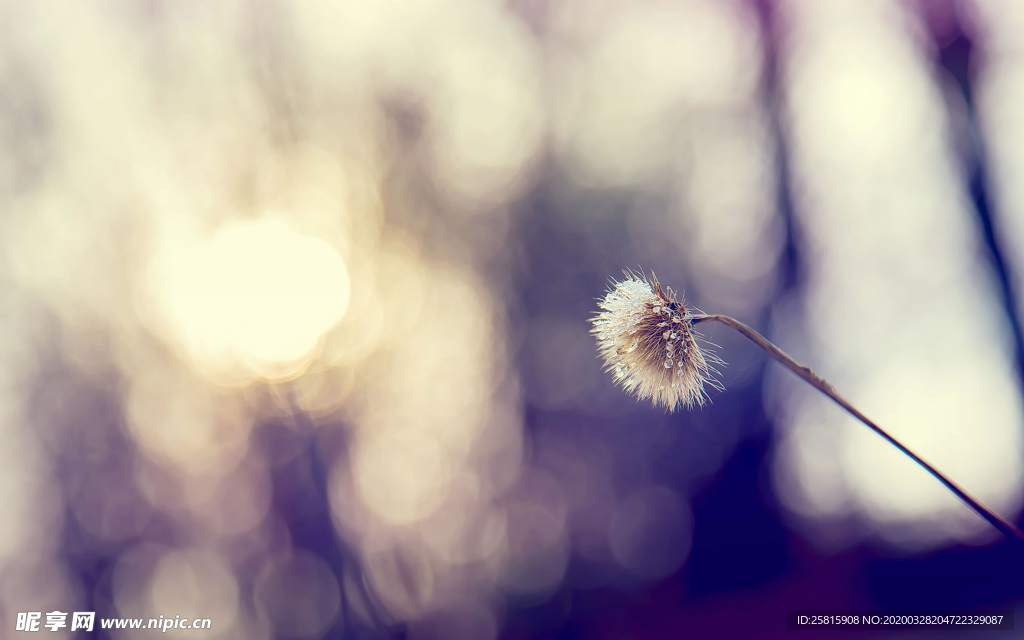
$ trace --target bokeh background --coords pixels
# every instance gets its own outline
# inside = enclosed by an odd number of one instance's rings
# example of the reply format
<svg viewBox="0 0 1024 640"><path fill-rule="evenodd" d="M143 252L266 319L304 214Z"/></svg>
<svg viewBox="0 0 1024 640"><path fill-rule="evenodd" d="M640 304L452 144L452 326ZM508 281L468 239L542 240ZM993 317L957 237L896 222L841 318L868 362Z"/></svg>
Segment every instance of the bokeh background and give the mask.
<svg viewBox="0 0 1024 640"><path fill-rule="evenodd" d="M707 408L669 415L626 396L601 369L587 323L611 276L641 265L704 310L745 320L836 384L861 409L1007 519L1019 523L1024 492L1022 317L1024 294L1024 5L1014 0L417 0L410 2L285 2L277 0L37 2L2 0L0 12L0 637L11 637L17 611L96 611L100 617L211 617L215 638L594 639L784 637L787 609L1010 608L1024 611L1020 555L925 472L723 327L704 329L728 364ZM964 631L912 637L973 637Z"/></svg>

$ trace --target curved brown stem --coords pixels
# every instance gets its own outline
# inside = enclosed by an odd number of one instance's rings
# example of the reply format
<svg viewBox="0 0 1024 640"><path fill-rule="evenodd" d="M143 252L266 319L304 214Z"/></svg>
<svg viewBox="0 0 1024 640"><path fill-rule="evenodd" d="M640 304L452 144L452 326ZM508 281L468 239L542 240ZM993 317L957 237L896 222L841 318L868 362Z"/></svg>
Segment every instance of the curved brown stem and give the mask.
<svg viewBox="0 0 1024 640"><path fill-rule="evenodd" d="M728 316L716 315L695 315L690 318L693 323L705 321L715 321L726 325L743 335L795 374L830 398L855 417L924 468L989 523L1009 538L1024 542L1024 534L1018 528L999 517L960 487L869 419L840 395L834 386L819 376L811 369L798 363L751 327Z"/></svg>

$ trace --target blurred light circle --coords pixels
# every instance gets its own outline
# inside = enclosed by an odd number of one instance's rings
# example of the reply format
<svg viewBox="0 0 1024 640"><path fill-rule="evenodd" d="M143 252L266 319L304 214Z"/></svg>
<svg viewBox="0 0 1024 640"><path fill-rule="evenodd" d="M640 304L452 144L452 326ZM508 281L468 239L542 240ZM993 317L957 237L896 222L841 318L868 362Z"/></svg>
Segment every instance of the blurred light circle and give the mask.
<svg viewBox="0 0 1024 640"><path fill-rule="evenodd" d="M609 545L614 557L624 569L642 579L656 579L669 575L682 565L690 551L692 539L692 520L688 506L676 493L664 487L651 486L638 490L616 506L609 527Z"/></svg>
<svg viewBox="0 0 1024 640"><path fill-rule="evenodd" d="M384 520L392 524L409 524L420 521L435 512L448 494L452 473L447 457L437 441L417 431L389 432L372 434L360 439L354 451L353 468L356 488L363 503Z"/></svg>
<svg viewBox="0 0 1024 640"><path fill-rule="evenodd" d="M148 617L181 615L190 618L198 617L209 618L222 629L232 628L238 615L239 593L235 578L226 561L220 556L208 551L193 550L189 551L171 551L160 559L152 575L149 591L151 610Z"/></svg>
<svg viewBox="0 0 1024 640"><path fill-rule="evenodd" d="M151 575L160 560L168 551L165 547L150 543L142 543L120 554L111 574L111 584L113 600L119 615L127 617L140 617L146 614L149 605L146 601Z"/></svg>
<svg viewBox="0 0 1024 640"><path fill-rule="evenodd" d="M340 588L333 571L321 558L308 552L294 551L289 554L269 561L260 575L255 588L255 600L270 620L277 635L292 637L319 637L334 624L340 613Z"/></svg>
<svg viewBox="0 0 1024 640"><path fill-rule="evenodd" d="M562 582L568 563L568 550L565 539L564 521L560 521L550 510L539 504L525 501L510 505L507 509L507 532L508 558L501 584L506 591L517 596L540 600L545 599L553 593Z"/></svg>
<svg viewBox="0 0 1024 640"><path fill-rule="evenodd" d="M428 551L414 541L399 543L377 539L364 545L366 575L369 583L392 617L402 620L410 620L418 618L428 611L434 601L438 586L437 566L428 555Z"/></svg>
<svg viewBox="0 0 1024 640"><path fill-rule="evenodd" d="M162 252L153 262L154 287L161 319L173 336L201 366L221 371L240 365L265 378L289 377L304 369L320 338L343 318L349 304L350 284L346 264L336 250L321 238L299 234L283 221L269 218L256 221L235 222L224 225L207 241L194 242Z"/></svg>
<svg viewBox="0 0 1024 640"><path fill-rule="evenodd" d="M249 420L247 410L238 398L206 385L183 366L164 366L154 361L150 367L135 374L126 393L126 411L130 433L145 455L155 461L172 464L180 469L196 475L227 473L245 455L249 436Z"/></svg>
<svg viewBox="0 0 1024 640"><path fill-rule="evenodd" d="M210 476L193 478L192 483L206 483L206 491L190 492L188 497L190 509L198 522L202 522L213 531L222 536L234 536L253 530L267 515L270 509L271 495L270 481L266 473L266 469L260 465L247 462L241 465L229 475L220 479Z"/></svg>

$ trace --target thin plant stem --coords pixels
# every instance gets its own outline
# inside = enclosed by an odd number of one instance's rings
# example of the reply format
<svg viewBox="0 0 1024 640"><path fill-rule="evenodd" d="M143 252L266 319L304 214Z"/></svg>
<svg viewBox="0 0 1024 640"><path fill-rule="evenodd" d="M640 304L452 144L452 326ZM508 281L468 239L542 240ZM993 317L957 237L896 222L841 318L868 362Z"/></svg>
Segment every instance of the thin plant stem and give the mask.
<svg viewBox="0 0 1024 640"><path fill-rule="evenodd" d="M798 363L751 327L728 316L698 314L690 317L693 324L705 321L717 321L737 331L795 374L830 398L848 412L924 468L977 513L1008 538L1024 543L1024 532L1001 518L919 456L913 452L868 418L840 395L834 386L818 375L811 369Z"/></svg>

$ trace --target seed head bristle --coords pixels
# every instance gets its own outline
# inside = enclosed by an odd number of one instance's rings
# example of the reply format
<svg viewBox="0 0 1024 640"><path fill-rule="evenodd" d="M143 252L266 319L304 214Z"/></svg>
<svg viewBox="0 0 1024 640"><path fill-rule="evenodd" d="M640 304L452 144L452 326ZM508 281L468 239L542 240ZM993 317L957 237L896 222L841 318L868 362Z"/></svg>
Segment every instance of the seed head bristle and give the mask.
<svg viewBox="0 0 1024 640"><path fill-rule="evenodd" d="M655 406L663 406L671 412L681 407L703 406L709 398L704 385L722 389L715 377L716 365L725 364L720 358L699 344L703 337L693 329L691 320L696 310L685 305L681 295L678 300L672 288L661 285L653 271L649 278L641 271L625 270L622 281L611 280L608 292L599 303L600 310L591 321L593 325L591 332L597 339L599 354L604 361L606 370L613 372L616 382L641 399L650 399Z"/></svg>

